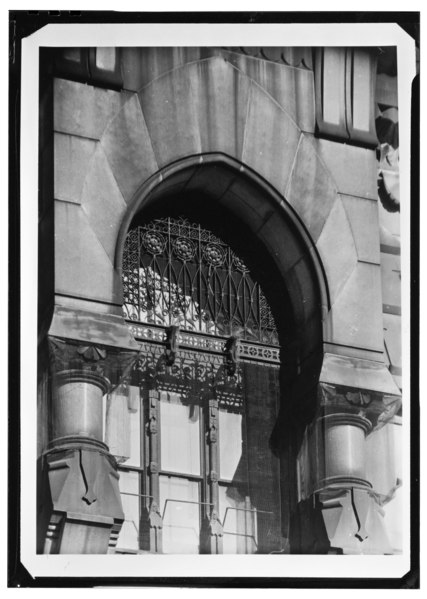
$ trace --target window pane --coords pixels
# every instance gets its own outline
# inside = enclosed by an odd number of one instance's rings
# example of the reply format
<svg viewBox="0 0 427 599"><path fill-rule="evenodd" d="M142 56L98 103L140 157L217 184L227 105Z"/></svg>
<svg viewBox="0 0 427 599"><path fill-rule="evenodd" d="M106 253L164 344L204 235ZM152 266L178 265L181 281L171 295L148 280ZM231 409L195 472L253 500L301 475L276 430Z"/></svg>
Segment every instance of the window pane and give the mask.
<svg viewBox="0 0 427 599"><path fill-rule="evenodd" d="M244 554L253 553L257 550L256 541L256 513L252 511L249 497L242 497L236 487L219 485L219 504L220 518L224 525L223 552L226 554Z"/></svg>
<svg viewBox="0 0 427 599"><path fill-rule="evenodd" d="M118 539L117 548L139 550L139 520L140 522L139 507L140 503L138 494L139 492L139 474L135 472L128 472L120 471L119 487L121 494L122 505L125 516L125 519Z"/></svg>
<svg viewBox="0 0 427 599"><path fill-rule="evenodd" d="M162 392L160 406L161 430L161 470L191 474L200 474L200 420L199 407L182 405L179 394Z"/></svg>
<svg viewBox="0 0 427 599"><path fill-rule="evenodd" d="M98 47L100 48L96 48L96 67L105 70L112 71L115 69L116 61L116 49L114 48Z"/></svg>
<svg viewBox="0 0 427 599"><path fill-rule="evenodd" d="M160 476L160 501L161 513L164 513L163 530L163 553L199 553L200 518L200 508L198 503L186 503L182 501L199 502L199 483L181 478L174 477Z"/></svg>
<svg viewBox="0 0 427 599"><path fill-rule="evenodd" d="M231 480L235 477L242 455L242 415L230 412L220 408L219 413L219 443L220 465L220 475L221 479Z"/></svg>

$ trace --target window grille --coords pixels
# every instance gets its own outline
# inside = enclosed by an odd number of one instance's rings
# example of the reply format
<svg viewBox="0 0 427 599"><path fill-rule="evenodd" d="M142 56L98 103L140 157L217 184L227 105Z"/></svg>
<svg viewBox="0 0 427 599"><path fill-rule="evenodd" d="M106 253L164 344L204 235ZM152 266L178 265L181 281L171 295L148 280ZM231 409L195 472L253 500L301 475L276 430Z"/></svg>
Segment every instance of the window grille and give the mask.
<svg viewBox="0 0 427 599"><path fill-rule="evenodd" d="M275 321L261 287L252 277L243 260L224 242L208 230L183 218L166 217L153 220L147 224L130 230L125 243L123 263L124 318L149 324L167 326L176 325L185 330L225 336L235 335L244 340L274 345L279 345Z"/></svg>

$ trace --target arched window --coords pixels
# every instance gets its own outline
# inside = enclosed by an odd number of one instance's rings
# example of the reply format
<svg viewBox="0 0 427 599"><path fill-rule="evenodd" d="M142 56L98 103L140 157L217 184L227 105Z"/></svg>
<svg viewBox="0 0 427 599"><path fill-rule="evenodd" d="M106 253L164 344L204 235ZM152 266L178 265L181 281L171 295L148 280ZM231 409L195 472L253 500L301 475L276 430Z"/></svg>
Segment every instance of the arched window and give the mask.
<svg viewBox="0 0 427 599"><path fill-rule="evenodd" d="M152 324L167 326L176 325L186 330L226 336L237 335L242 339L278 345L278 338L275 323L266 299L259 284L254 281L243 260L224 242L208 230L183 218L167 217L153 220L146 225L137 227L129 232L126 242L123 262L124 312L126 318Z"/></svg>
<svg viewBox="0 0 427 599"><path fill-rule="evenodd" d="M203 226L183 217L165 216L132 226L125 242L123 264L124 315L142 348L130 386L119 388L107 405L107 439L110 449L120 462L120 483L125 520L117 545L117 552L212 553L268 553L282 550L279 459L271 452L269 441L277 416L279 397L279 342L276 324L263 290L240 256L222 238ZM124 423L121 432L117 433L117 420Z"/></svg>

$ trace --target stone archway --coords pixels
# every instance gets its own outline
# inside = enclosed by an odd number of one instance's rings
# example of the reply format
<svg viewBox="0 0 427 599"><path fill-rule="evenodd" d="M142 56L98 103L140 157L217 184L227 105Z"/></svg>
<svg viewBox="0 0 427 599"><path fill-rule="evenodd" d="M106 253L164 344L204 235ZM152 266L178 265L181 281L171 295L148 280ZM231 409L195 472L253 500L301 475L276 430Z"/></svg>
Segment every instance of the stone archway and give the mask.
<svg viewBox="0 0 427 599"><path fill-rule="evenodd" d="M182 198L188 195L200 197L200 203L237 219L248 232L248 239L255 239L265 250L265 268L275 280L277 288L282 288L282 295L273 293L275 314L282 323L291 322L282 338L280 386L281 400L279 415L270 440L281 459L284 483L283 525L287 535L289 531L290 506L296 505L296 460L295 447L299 447L305 427L314 417L317 407L317 388L322 360L323 342L323 318L329 308L328 291L322 264L309 234L294 211L269 184L250 169L221 154L209 154L185 158L163 169L143 184L134 197L122 222L115 254L115 268L121 274L123 246L130 224L151 211L167 197L173 204L173 198Z"/></svg>

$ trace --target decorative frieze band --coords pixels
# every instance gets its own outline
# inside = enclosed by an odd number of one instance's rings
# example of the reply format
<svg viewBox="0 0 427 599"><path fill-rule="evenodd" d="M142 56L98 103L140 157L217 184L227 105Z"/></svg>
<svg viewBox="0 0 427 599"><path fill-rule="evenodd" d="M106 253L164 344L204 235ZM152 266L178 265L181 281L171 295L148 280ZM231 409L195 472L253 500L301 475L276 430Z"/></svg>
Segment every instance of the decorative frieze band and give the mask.
<svg viewBox="0 0 427 599"><path fill-rule="evenodd" d="M184 331L179 331L177 338L180 348L213 354L224 355L226 348L227 338ZM240 340L237 346L237 351L238 359L280 365L280 348ZM129 323L129 327L131 332L137 341L150 341L154 343L165 344L167 340L166 328Z"/></svg>

